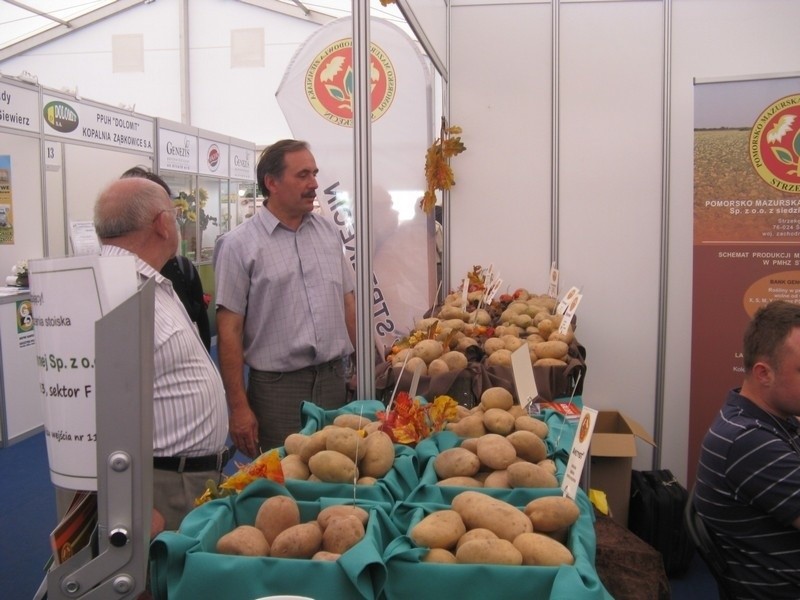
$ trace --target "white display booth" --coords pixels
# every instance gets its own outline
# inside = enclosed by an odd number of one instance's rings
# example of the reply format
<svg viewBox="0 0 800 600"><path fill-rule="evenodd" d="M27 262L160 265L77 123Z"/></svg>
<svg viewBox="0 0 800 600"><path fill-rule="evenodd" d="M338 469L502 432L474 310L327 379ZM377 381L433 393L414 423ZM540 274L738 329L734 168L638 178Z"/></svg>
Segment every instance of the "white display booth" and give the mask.
<svg viewBox="0 0 800 600"><path fill-rule="evenodd" d="M71 230L92 225L94 204L100 191L130 167L138 166L154 171L161 171L176 193L187 195L198 188L208 195L201 199L209 228L200 230L201 220L192 221L197 234L185 238L197 247L187 247L185 254L198 263L205 290L213 293L213 273L209 264L215 238L251 215L255 205L255 147L254 143L192 128L187 138L193 140L194 161L190 169L170 167L167 152L158 152L158 140L185 133L178 124L170 124L158 135L156 119L0 75L0 195L0 205L5 205L6 223L0 227L0 273L10 277L13 266L21 261L39 258L59 258L74 254L70 239ZM42 430L42 417L36 373L35 332L23 325L25 311L31 307L27 289L8 290L0 298L0 448ZM204 154L201 162L196 154L201 148ZM160 159L164 169L155 168Z"/></svg>

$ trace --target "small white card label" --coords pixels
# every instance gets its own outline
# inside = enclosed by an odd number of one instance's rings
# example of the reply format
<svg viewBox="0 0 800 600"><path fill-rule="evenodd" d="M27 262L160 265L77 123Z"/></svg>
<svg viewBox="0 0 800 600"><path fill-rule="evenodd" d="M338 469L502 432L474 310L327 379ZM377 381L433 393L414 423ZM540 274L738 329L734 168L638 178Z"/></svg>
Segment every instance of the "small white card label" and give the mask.
<svg viewBox="0 0 800 600"><path fill-rule="evenodd" d="M549 277L548 296L552 298L557 298L558 293L559 273L555 262L552 262Z"/></svg>
<svg viewBox="0 0 800 600"><path fill-rule="evenodd" d="M524 344L511 353L512 365L512 371L518 398L521 406L527 410L528 406L533 402L538 395L538 390L536 385L531 361L529 348L527 344Z"/></svg>
<svg viewBox="0 0 800 600"><path fill-rule="evenodd" d="M568 333L569 326L580 302L582 298L582 294L577 293L572 298L563 315L563 317L559 327L559 333L564 334Z"/></svg>
<svg viewBox="0 0 800 600"><path fill-rule="evenodd" d="M573 298L580 292L579 288L572 286L567 292L561 300L558 305L556 309L556 314L564 314Z"/></svg>
<svg viewBox="0 0 800 600"><path fill-rule="evenodd" d="M591 439L597 416L597 410L584 406L581 413L562 484L563 495L574 500L576 496L585 462L588 455Z"/></svg>

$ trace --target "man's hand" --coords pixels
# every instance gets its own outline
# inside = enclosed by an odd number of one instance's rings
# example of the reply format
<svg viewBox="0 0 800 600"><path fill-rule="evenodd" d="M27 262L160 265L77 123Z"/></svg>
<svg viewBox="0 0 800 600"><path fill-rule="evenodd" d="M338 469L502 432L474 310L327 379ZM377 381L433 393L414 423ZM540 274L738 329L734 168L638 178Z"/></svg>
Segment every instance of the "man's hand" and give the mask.
<svg viewBox="0 0 800 600"><path fill-rule="evenodd" d="M258 423L254 413L247 404L245 399L245 403L237 403L237 408L233 410L229 416L229 430L231 438L234 444L239 451L250 458L254 458L258 456L259 451L258 438Z"/></svg>

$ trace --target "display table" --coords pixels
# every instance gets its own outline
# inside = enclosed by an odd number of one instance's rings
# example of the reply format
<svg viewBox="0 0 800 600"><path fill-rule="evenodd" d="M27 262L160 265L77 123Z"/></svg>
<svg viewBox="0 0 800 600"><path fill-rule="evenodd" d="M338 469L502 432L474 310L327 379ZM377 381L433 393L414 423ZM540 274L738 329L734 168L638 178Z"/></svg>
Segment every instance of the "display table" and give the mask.
<svg viewBox="0 0 800 600"><path fill-rule="evenodd" d="M454 494L472 488L522 508L535 497L562 494L559 488L528 488L506 489L439 487L431 477L431 458L441 451L458 444L461 440L450 432L440 432L415 447L418 483L410 490L413 479L408 473L408 446L397 445L396 456L404 473L391 473L386 476L394 484L382 487L334 484L294 481L288 488L266 480L256 480L237 496L214 500L195 509L184 519L179 532L162 532L151 545L151 585L154 598L184 599L207 597L248 600L276 594L295 594L320 600L327 598L439 599L450 597L556 598L611 599L595 569L596 542L593 511L584 490L578 490L577 502L582 514L570 530L568 545L575 558L575 565L549 566L522 566L435 564L420 561L427 549L416 547L407 535L411 527L428 512L447 507ZM303 522L310 519L327 504L357 503L371 513L364 538L335 562L223 555L216 553L216 540L239 524L252 524L263 501L275 495L290 495L297 498ZM549 426L548 451L563 475L576 426L549 409L542 416ZM376 401L353 402L339 411L324 411L307 403L303 408L304 432L315 431L332 422L334 416L344 410L374 417L374 407L383 407ZM397 490L403 490L404 498L391 498ZM373 409L371 416L365 408Z"/></svg>
<svg viewBox="0 0 800 600"><path fill-rule="evenodd" d="M5 295L0 295L0 363L3 367L0 371L0 448L10 445L42 430L43 426L43 410L39 388L36 358L35 337L29 291L25 288L18 291L9 290Z"/></svg>

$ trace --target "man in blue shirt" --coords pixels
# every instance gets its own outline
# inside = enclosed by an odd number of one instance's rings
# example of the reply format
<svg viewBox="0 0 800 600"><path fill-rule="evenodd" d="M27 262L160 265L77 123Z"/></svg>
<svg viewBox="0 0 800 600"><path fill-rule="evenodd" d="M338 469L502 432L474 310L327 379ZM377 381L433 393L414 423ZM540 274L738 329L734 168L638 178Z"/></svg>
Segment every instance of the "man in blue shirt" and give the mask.
<svg viewBox="0 0 800 600"><path fill-rule="evenodd" d="M741 388L730 391L724 404L705 437L702 445L694 499L697 511L705 522L728 566L726 575L738 598L799 598L800 594L800 437L797 417L800 413L800 306L784 301L774 301L756 312L745 333L743 353L745 375Z"/></svg>

